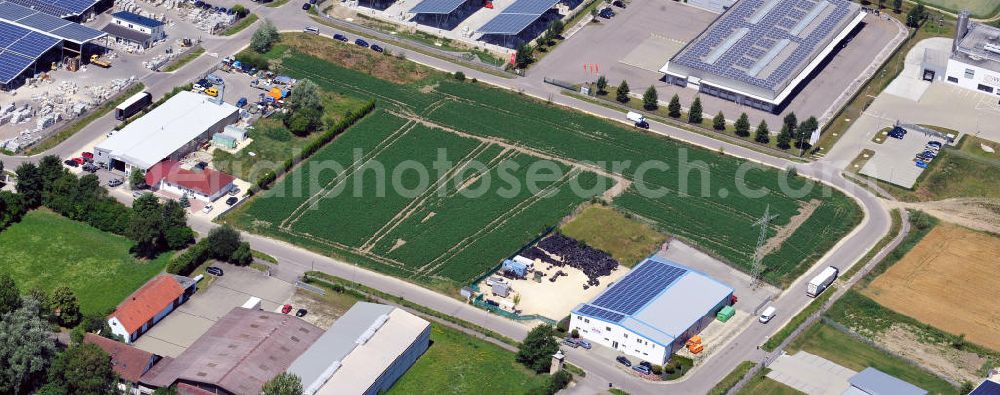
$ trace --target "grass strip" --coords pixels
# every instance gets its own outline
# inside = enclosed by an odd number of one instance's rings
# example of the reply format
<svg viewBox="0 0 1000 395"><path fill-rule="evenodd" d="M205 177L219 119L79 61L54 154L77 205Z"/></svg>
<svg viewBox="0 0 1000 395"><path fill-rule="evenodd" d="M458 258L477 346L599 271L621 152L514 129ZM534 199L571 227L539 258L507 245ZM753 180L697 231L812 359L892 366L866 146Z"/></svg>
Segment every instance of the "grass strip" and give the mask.
<svg viewBox="0 0 1000 395"><path fill-rule="evenodd" d="M853 277L858 271L880 251L894 239L901 229L902 222L900 209L895 209L890 211L891 220L892 222L890 230L875 246L850 269L842 275L843 277L849 279Z"/></svg>
<svg viewBox="0 0 1000 395"><path fill-rule="evenodd" d="M205 53L206 50L203 47L199 46L195 48L190 50L172 63L167 66L162 70L165 72L171 72L176 71Z"/></svg>
<svg viewBox="0 0 1000 395"><path fill-rule="evenodd" d="M236 34L243 30L258 20L257 14L252 13L240 20L236 23L230 26L221 33L222 36L231 36Z"/></svg>
<svg viewBox="0 0 1000 395"><path fill-rule="evenodd" d="M520 347L520 342L489 329L457 318L393 295L353 282L321 272L310 271L303 274L303 282L336 291L350 292L363 298L370 297L387 301L460 326L477 332L505 343L514 347Z"/></svg>
<svg viewBox="0 0 1000 395"><path fill-rule="evenodd" d="M707 395L725 395L752 369L756 366L756 363L748 361L743 361L709 391Z"/></svg>
<svg viewBox="0 0 1000 395"><path fill-rule="evenodd" d="M266 7L272 8L276 8L281 6L289 2L289 0L275 0L275 1L265 4Z"/></svg>
<svg viewBox="0 0 1000 395"><path fill-rule="evenodd" d="M102 117L130 97L137 93L141 92L145 87L144 83L139 82L120 92L110 100L99 106L94 110L85 116L71 123L40 143L29 148L25 153L30 155L42 152L54 147L67 139L84 128L97 119Z"/></svg>

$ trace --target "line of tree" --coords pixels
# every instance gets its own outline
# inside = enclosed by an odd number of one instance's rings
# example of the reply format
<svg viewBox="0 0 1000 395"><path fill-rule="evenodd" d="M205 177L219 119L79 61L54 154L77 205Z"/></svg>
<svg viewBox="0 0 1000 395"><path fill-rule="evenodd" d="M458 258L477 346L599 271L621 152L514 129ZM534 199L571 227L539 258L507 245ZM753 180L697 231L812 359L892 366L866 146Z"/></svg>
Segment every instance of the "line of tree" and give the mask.
<svg viewBox="0 0 1000 395"><path fill-rule="evenodd" d="M186 211L178 202L170 200L163 204L150 193L137 198L131 209L109 195L107 190L101 187L99 178L92 173L79 177L67 171L58 158L50 155L42 158L37 165L31 162L20 165L15 171L17 178L16 190L19 198L0 193L0 224L19 218L28 210L44 206L67 218L86 223L98 229L127 237L134 241L133 253L141 257L153 257L163 251L180 249L192 243L194 234L186 222Z"/></svg>

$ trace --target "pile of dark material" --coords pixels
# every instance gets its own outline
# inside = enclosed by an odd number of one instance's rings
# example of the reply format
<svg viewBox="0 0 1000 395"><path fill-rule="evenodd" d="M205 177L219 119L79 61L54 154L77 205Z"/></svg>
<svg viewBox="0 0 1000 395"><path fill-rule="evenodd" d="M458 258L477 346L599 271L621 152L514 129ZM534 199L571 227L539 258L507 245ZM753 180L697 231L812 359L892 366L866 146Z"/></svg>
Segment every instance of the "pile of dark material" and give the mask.
<svg viewBox="0 0 1000 395"><path fill-rule="evenodd" d="M532 260L538 259L547 264L560 267L564 264L555 260L551 258L551 256L547 254L536 246L533 246L529 248L522 251L519 255Z"/></svg>
<svg viewBox="0 0 1000 395"><path fill-rule="evenodd" d="M597 277L608 275L618 267L619 263L609 255L604 252L585 245L570 237L557 233L542 240L534 247L525 252L539 248L544 251L538 251L537 253L544 256L543 261L558 266L565 264L581 270L590 279L589 284L595 286L599 284ZM557 262L552 259L545 259L549 257L545 252L562 257L564 262ZM532 259L536 257L525 256Z"/></svg>

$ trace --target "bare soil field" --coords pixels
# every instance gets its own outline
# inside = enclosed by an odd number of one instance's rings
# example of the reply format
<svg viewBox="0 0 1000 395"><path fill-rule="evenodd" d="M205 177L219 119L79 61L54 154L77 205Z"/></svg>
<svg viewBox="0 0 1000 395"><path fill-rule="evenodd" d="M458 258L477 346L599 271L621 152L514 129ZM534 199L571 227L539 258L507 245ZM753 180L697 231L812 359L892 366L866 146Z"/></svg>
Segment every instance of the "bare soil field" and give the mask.
<svg viewBox="0 0 1000 395"><path fill-rule="evenodd" d="M1000 298L1000 289L997 285L996 273L1000 268L1000 238L953 225L943 223L932 230L902 259L875 280L862 292L882 305L953 334L964 334L969 341L994 349L1000 350L1000 313L994 301Z"/></svg>

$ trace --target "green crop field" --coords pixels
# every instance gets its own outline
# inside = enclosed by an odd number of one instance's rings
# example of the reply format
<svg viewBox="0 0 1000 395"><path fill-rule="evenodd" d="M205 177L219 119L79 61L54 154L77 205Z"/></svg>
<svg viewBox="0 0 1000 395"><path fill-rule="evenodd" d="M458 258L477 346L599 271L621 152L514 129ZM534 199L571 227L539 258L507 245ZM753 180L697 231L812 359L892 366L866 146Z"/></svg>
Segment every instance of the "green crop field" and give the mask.
<svg viewBox="0 0 1000 395"><path fill-rule="evenodd" d="M46 209L39 209L28 213L21 221L0 233L0 271L11 274L24 294L36 286L49 291L60 285L66 285L74 291L80 303L81 311L85 314L104 314L162 270L170 254L164 254L152 261L141 262L133 258L129 253L132 242L123 237L104 232L85 224L67 219Z"/></svg>
<svg viewBox="0 0 1000 395"><path fill-rule="evenodd" d="M806 180L772 169L752 166L738 159L630 129L611 122L477 83L455 81L439 73L409 83L393 83L291 50L281 58L282 72L297 78L309 78L328 91L376 98L379 110L357 124L266 193L232 215L233 222L245 228L283 237L304 246L371 264L393 274L414 278L466 282L487 271L547 227L554 226L592 195L606 195L617 210L645 220L660 231L683 239L745 271L749 266L758 235L752 224L768 207L779 216L770 224L769 235L786 234L764 259L766 281L786 286L860 221L860 212L854 202L840 193L818 187L808 189ZM313 170L311 164L330 160L353 164L352 150L362 148L362 161L375 159L390 168L404 159L422 164L432 161L438 148L447 148L449 160L460 162L470 157L484 163L494 163L502 159L522 165L512 179L524 180L523 168L542 158L555 160L564 177L543 186L559 193L539 195L523 192L502 199L492 192L506 185L489 185L487 193L475 199L428 197L402 198L391 194L373 199L369 184L354 182L359 173L351 167L341 172ZM344 185L364 185L365 196L359 198L323 193ZM604 184L581 196L566 192L566 182L573 180L585 185ZM290 190L291 186L309 184L315 178L321 188L302 195ZM805 187L799 196L781 190L780 184L787 184L791 192ZM760 190L760 197L748 197L743 190ZM436 174L428 192L438 191Z"/></svg>
<svg viewBox="0 0 1000 395"><path fill-rule="evenodd" d="M997 15L1000 10L1000 0L928 0L924 2L927 5L943 9L950 12L955 13L961 10L969 10L974 17L979 18L989 18Z"/></svg>

